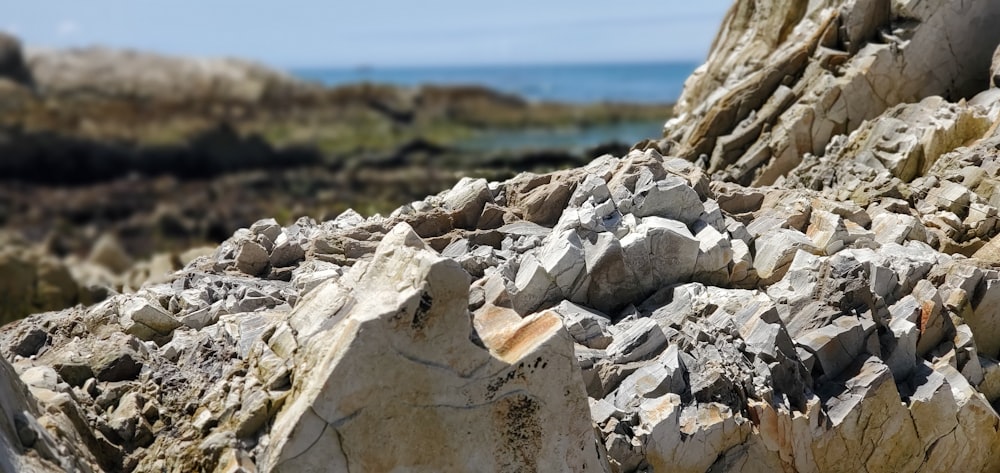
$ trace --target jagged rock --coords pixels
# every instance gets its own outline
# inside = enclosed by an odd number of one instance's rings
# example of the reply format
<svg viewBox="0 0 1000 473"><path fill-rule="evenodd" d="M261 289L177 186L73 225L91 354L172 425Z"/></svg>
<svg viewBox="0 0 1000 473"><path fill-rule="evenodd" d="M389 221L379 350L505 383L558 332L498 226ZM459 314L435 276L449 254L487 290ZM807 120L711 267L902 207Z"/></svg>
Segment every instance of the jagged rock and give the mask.
<svg viewBox="0 0 1000 473"><path fill-rule="evenodd" d="M984 26L1000 17L993 2L856 0L738 1L731 10L707 63L694 74L661 141L644 143L624 157L602 156L583 168L543 175L523 174L503 183L466 179L450 190L370 219L349 210L328 223L303 219L288 228L266 219L236 233L216 250L166 278L97 306L38 315L0 330L0 470L203 471L393 470L717 471L1000 471L1000 418L990 403L1000 399L1000 338L995 334L1000 188L1000 93L985 88L986 69L1000 33Z"/></svg>
<svg viewBox="0 0 1000 473"><path fill-rule="evenodd" d="M611 321L607 316L592 311L568 301L564 301L551 310L561 317L563 323L571 337L578 343L590 348L601 349L607 348L613 339L607 328Z"/></svg>
<svg viewBox="0 0 1000 473"><path fill-rule="evenodd" d="M979 353L992 358L1000 357L1000 284L994 280L986 283L981 296L973 310L964 314L964 319L969 325L974 335Z"/></svg>
<svg viewBox="0 0 1000 473"><path fill-rule="evenodd" d="M514 326L498 326L496 334L480 328L480 336L488 349L472 344L467 308L467 274L455 263L438 257L404 224L389 232L369 266L344 277L356 281L359 292L378 291L379 296L365 297L348 306L329 335L315 335L299 363L311 364L313 373L296 388L303 392L277 418L271 433L275 441L263 461L264 467L275 471L338 468L356 465L363 469L427 468L462 469L472 466L500 470L545 469L577 471L602 469L586 414L587 404L571 355L573 345L561 329L558 317L550 313L535 315ZM359 375L353 384L339 381L353 372ZM379 379L393 379L394 389L387 391ZM377 441L388 434L395 440L390 445ZM361 374L374 370L383 374L375 379ZM336 307L320 308L331 316ZM407 268L400 274L390 268ZM331 343L341 349L329 351Z"/></svg>
<svg viewBox="0 0 1000 473"><path fill-rule="evenodd" d="M693 74L675 108L675 117L666 126L665 135L681 144L679 151L686 156L711 155L711 171L724 171L730 179L758 184L771 184L800 163L804 154L822 155L833 136L852 132L863 123L897 104L918 101L928 96L948 94L955 98L972 96L984 87L991 56L1000 33L967 26L977 20L1000 17L1000 6L950 1L928 6L915 2L878 1L827 1L808 4L768 3L766 8L756 6L757 2L742 2L729 12L707 63ZM946 37L951 48L934 48ZM895 22L894 18L909 18L907 23Z"/></svg>
<svg viewBox="0 0 1000 473"><path fill-rule="evenodd" d="M266 249L258 243L253 241L245 240L239 246L236 252L235 257L236 267L244 273L253 276L259 275L267 266L270 258Z"/></svg>
<svg viewBox="0 0 1000 473"><path fill-rule="evenodd" d="M798 251L803 251L816 254L819 250L806 235L798 231L790 229L777 229L766 233L755 240L756 254L754 261L754 267L758 275L765 280L776 280L782 277Z"/></svg>
<svg viewBox="0 0 1000 473"><path fill-rule="evenodd" d="M443 197L445 208L453 213L453 219L455 227L469 229L476 228L479 222L479 217L483 212L486 204L492 200L492 196L485 179L477 179L463 178Z"/></svg>
<svg viewBox="0 0 1000 473"><path fill-rule="evenodd" d="M151 340L170 335L173 330L181 326L180 322L160 306L144 298L131 298L122 303L120 310L120 317L119 321L125 332L145 340Z"/></svg>
<svg viewBox="0 0 1000 473"><path fill-rule="evenodd" d="M633 213L638 217L656 216L679 221L689 225L693 223L704 211L702 203L696 191L684 180L676 177L670 176L658 181L652 181L652 175L648 175L645 179L641 178L636 184L636 188L632 199Z"/></svg>

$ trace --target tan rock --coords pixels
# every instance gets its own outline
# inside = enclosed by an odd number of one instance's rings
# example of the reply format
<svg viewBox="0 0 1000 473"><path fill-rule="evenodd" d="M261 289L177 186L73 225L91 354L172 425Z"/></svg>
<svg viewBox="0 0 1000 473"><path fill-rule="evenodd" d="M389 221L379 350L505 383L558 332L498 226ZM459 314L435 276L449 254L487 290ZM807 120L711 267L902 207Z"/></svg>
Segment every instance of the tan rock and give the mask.
<svg viewBox="0 0 1000 473"><path fill-rule="evenodd" d="M314 336L299 363L312 366L309 375L296 380L297 396L277 417L270 437L275 440L263 461L264 470L275 471L359 469L368 471L489 469L495 471L601 471L604 467L597 455L582 380L572 357L573 344L555 313L536 314L482 337L485 349L470 341L472 326L467 312L469 277L456 263L436 256L406 225L398 225L385 237L371 264L344 278L358 281L355 290L366 295L325 316L336 318L336 323ZM312 304L309 310L327 310Z"/></svg>

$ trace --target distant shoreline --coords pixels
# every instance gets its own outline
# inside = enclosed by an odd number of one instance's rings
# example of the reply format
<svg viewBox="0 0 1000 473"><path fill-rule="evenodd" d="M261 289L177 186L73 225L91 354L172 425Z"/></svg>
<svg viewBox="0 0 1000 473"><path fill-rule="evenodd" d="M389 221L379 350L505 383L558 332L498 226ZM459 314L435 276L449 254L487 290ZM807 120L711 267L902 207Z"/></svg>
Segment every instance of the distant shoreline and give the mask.
<svg viewBox="0 0 1000 473"><path fill-rule="evenodd" d="M408 66L306 67L284 69L291 75L300 80L335 87L365 83L403 87L440 86L477 86L539 102L559 102L573 104L614 103L668 104L677 101L686 79L699 64L694 62L678 61L642 62L567 64L529 64L446 66Z"/></svg>

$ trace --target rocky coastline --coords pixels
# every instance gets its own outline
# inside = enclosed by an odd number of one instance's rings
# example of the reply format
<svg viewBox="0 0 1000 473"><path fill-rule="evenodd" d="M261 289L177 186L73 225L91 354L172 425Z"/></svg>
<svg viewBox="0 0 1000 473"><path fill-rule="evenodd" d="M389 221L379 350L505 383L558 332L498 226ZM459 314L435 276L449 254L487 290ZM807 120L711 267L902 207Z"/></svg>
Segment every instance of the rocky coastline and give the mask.
<svg viewBox="0 0 1000 473"><path fill-rule="evenodd" d="M997 186L1000 176L1000 90L997 78L1000 5L992 2L893 0L736 0L723 24L707 62L690 78L661 139L643 141L630 151L602 156L580 167L495 181L469 177L442 192L369 218L349 209L326 221L303 218L290 225L260 219L164 279L86 307L37 314L0 328L0 471L323 471L892 472L1000 471L1000 249Z"/></svg>
<svg viewBox="0 0 1000 473"><path fill-rule="evenodd" d="M633 121L661 121L671 108L667 105L611 104L577 105L529 101L473 86L403 88L364 83L329 89L260 65L235 59L195 59L96 47L62 50L25 49L15 37L0 37L0 211L0 231L10 234L5 239L34 242L28 253L21 244L0 258L0 268L30 268L0 279L0 291L9 301L0 312L0 321L14 320L40 307L54 309L92 300L78 295L102 292L100 285L118 292L134 290L150 275L167 274L185 265L184 253L192 247L217 244L265 215L287 225L303 214L324 220L352 207L366 215L390 212L401 204L450 188L465 174L501 181L528 169L541 172L581 165L606 151L624 152L626 143L611 143L580 150L552 148L468 151L460 148L460 141L488 130L546 130L569 126L594 127ZM73 275L75 284L21 277L54 264ZM137 264L127 268L99 263L109 245ZM50 284L66 289L44 303L33 301L36 292L22 288ZM94 244L111 239L115 242L99 249Z"/></svg>

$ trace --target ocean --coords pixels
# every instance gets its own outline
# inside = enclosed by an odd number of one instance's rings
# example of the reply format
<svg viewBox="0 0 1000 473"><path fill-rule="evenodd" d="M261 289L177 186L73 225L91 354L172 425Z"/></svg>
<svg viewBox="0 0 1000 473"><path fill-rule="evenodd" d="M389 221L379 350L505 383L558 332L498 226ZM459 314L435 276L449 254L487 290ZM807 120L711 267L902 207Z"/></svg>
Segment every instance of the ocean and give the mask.
<svg viewBox="0 0 1000 473"><path fill-rule="evenodd" d="M310 68L292 69L291 73L303 79L333 86L361 82L388 83L402 86L475 84L538 101L558 101L576 103L591 103L604 101L642 103L671 103L679 97L685 80L698 65L695 61L646 63L551 65L471 66L437 67Z"/></svg>
<svg viewBox="0 0 1000 473"><path fill-rule="evenodd" d="M332 86L363 82L383 83L412 87L428 84L445 85L478 85L538 101L559 101L579 104L605 102L660 104L672 103L679 97L685 80L699 64L692 62L663 62L659 63L633 63L565 65L465 66L460 67L330 68L295 69L290 72L299 78ZM546 149L562 149L577 152L602 144L614 142L632 144L647 138L655 138L661 135L664 120L618 123L586 127L570 127L558 130L488 130L455 144L458 148L470 151L520 151Z"/></svg>

